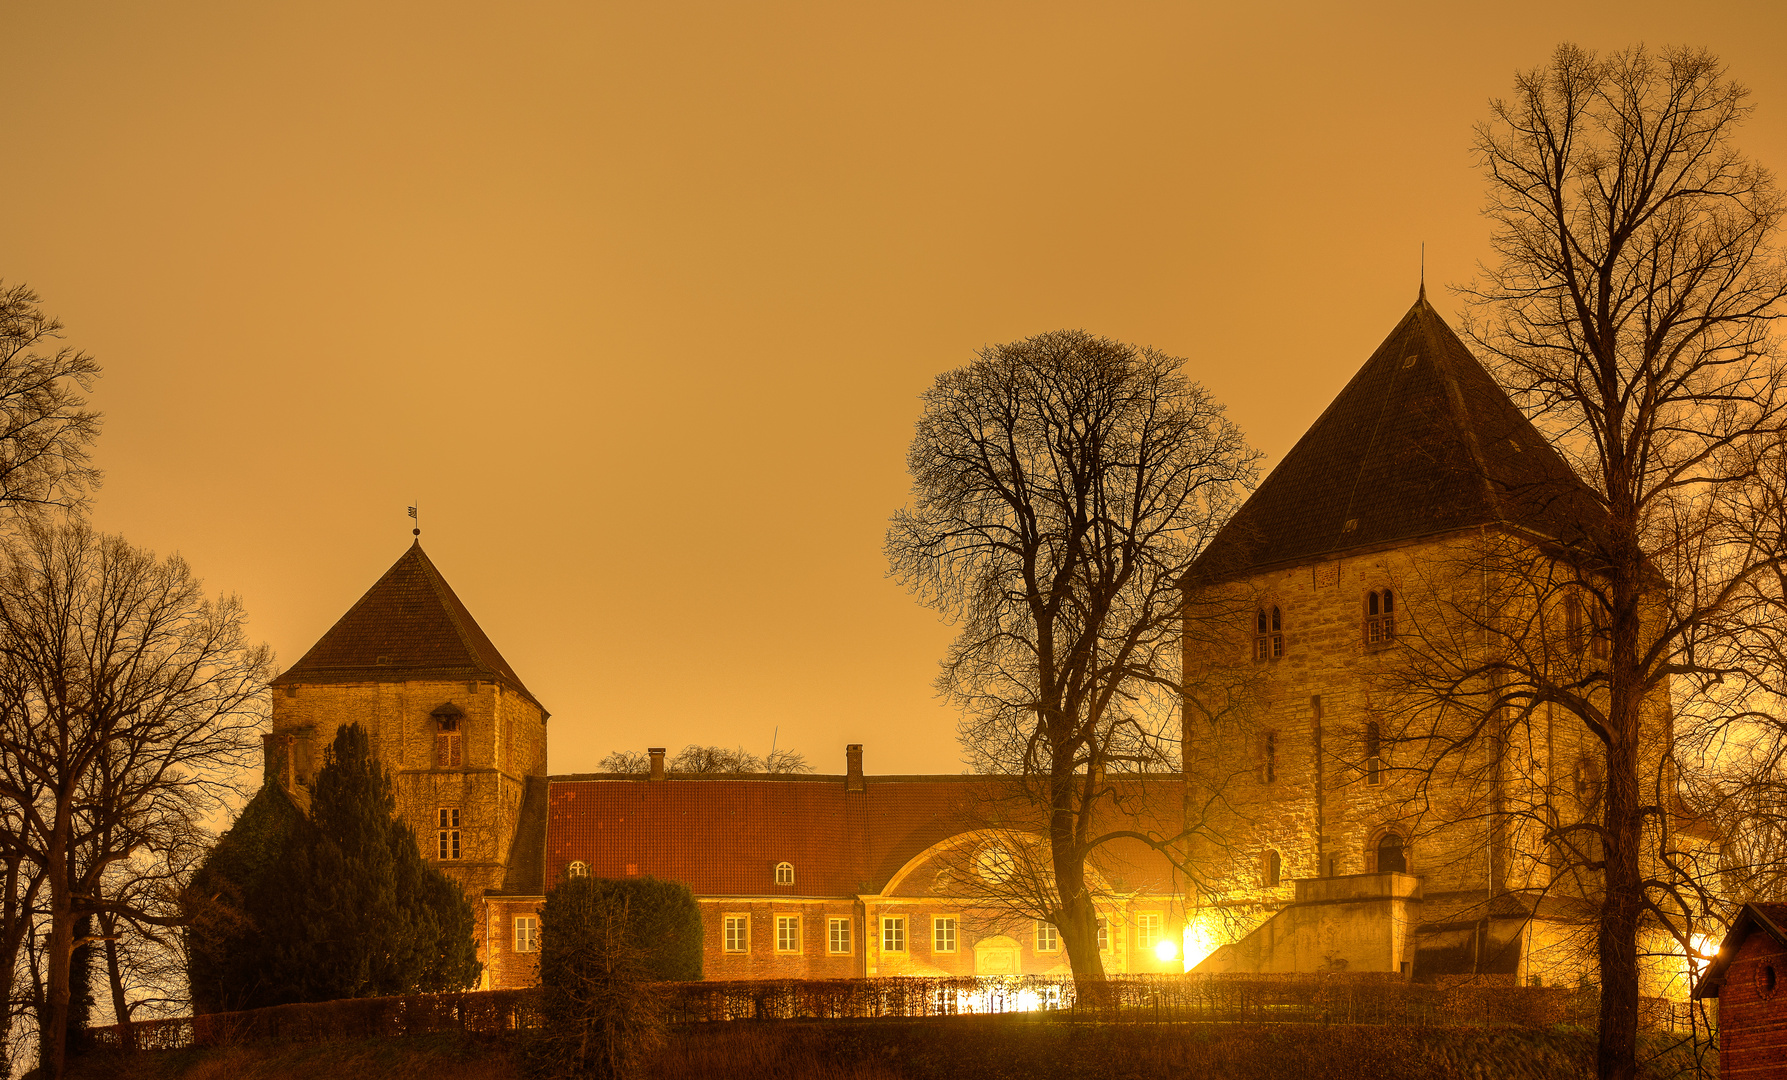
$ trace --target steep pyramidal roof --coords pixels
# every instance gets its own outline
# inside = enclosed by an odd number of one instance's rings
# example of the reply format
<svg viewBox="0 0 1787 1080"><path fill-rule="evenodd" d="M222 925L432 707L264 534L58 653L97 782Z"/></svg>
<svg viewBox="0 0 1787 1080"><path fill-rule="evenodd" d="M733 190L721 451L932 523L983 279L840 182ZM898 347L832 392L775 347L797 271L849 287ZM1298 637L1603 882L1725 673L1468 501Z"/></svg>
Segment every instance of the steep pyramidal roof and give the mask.
<svg viewBox="0 0 1787 1080"><path fill-rule="evenodd" d="M1422 296L1343 390L1214 539L1193 568L1193 580L1220 580L1362 548L1485 525L1504 525L1574 544L1606 519L1603 509L1560 455L1544 439Z"/></svg>
<svg viewBox="0 0 1787 1080"><path fill-rule="evenodd" d="M417 540L348 612L292 667L273 681L274 685L324 682L385 681L407 679L488 679L501 681L538 704L423 551Z"/></svg>

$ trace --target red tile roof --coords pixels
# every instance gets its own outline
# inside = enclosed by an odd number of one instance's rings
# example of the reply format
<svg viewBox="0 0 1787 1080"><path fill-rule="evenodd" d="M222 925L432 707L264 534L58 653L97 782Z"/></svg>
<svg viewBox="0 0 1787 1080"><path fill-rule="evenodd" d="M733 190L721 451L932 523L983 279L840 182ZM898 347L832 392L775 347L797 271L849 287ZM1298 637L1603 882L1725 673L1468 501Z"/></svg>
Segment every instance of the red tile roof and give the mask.
<svg viewBox="0 0 1787 1080"><path fill-rule="evenodd" d="M272 681L274 685L311 683L438 679L445 681L484 679L502 682L539 705L416 541L397 561L297 663Z"/></svg>
<svg viewBox="0 0 1787 1080"><path fill-rule="evenodd" d="M880 891L905 864L931 846L975 827L994 783L974 776L867 777L866 792L846 792L843 777L810 776L795 778L714 780L552 779L549 790L545 882L555 882L572 860L584 861L598 878L646 875L686 883L698 895L850 896ZM1099 860L1131 887L1171 888L1171 865L1143 843L1125 840L1112 845ZM1157 829L1180 806L1177 778L1131 782L1153 791ZM774 866L783 860L795 866L795 886L774 886Z"/></svg>

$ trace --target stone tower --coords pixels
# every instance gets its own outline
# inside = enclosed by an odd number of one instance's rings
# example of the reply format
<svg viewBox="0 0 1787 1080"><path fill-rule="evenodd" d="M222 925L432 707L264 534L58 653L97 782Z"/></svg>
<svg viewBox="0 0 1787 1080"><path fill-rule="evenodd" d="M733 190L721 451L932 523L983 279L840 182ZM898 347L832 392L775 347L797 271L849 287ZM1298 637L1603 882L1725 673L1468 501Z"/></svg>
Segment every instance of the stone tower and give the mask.
<svg viewBox="0 0 1787 1080"><path fill-rule="evenodd" d="M372 750L394 780L398 814L414 830L423 854L460 882L476 908L488 894L511 892L509 878L532 879L522 891L537 894L544 821L547 714L435 568L417 540L298 662L272 682L272 731L267 737L267 774L305 805L323 757L339 726L357 722L368 733Z"/></svg>
<svg viewBox="0 0 1787 1080"><path fill-rule="evenodd" d="M1582 964L1564 949L1592 903L1584 881L1555 880L1545 832L1516 822L1591 820L1598 791L1580 725L1542 715L1526 721L1530 743L1497 749L1486 739L1449 767L1463 780L1427 779L1416 750L1435 743L1398 739L1411 722L1393 691L1416 624L1433 640L1450 630L1418 615L1497 594L1478 553L1496 542L1542 553L1598 527L1605 514L1560 454L1543 438L1422 295L1358 372L1209 545L1187 580L1185 768L1233 813L1221 826L1232 843L1211 854L1213 898L1208 912L1212 970L1377 970L1429 976L1459 973L1566 982ZM1489 648L1466 627L1454 627L1464 648Z"/></svg>

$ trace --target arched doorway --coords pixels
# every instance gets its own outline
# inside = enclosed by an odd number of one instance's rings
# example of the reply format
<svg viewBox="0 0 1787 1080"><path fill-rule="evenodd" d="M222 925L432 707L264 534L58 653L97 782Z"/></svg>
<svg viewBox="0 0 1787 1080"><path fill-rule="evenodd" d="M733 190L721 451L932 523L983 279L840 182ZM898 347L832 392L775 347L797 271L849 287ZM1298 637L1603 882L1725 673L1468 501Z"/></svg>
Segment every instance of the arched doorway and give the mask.
<svg viewBox="0 0 1787 1080"><path fill-rule="evenodd" d="M995 936L980 940L974 945L975 962L974 973L981 976L1014 976L1020 974L1020 947L1018 941L1006 936Z"/></svg>
<svg viewBox="0 0 1787 1080"><path fill-rule="evenodd" d="M1376 848L1376 872L1395 872L1406 873L1408 869L1404 838L1396 832L1386 832L1378 841Z"/></svg>

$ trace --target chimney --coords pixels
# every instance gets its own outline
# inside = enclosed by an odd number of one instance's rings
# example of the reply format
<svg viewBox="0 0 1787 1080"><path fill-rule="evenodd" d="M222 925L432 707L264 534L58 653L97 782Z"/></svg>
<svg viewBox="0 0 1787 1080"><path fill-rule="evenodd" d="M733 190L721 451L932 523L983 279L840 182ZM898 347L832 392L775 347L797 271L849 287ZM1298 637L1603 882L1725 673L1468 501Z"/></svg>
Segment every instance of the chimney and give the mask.
<svg viewBox="0 0 1787 1080"><path fill-rule="evenodd" d="M866 792L866 784L863 772L862 759L862 744L847 744L846 749L847 763L846 792Z"/></svg>
<svg viewBox="0 0 1787 1080"><path fill-rule="evenodd" d="M650 760L650 766L649 779L653 781L661 781L665 779L665 748L660 747L656 748L648 748L647 752Z"/></svg>

